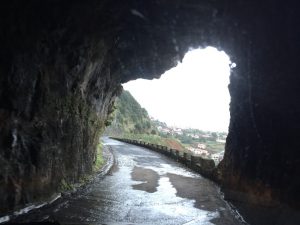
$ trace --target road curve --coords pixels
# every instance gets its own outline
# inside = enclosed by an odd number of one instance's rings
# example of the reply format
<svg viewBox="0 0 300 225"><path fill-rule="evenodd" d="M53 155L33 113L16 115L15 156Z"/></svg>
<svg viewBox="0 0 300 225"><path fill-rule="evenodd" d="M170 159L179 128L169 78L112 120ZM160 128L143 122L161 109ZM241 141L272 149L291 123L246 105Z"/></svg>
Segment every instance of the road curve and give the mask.
<svg viewBox="0 0 300 225"><path fill-rule="evenodd" d="M52 205L20 217L16 221L28 222L29 221L43 221L48 220L57 221L63 224L159 224L177 225L181 224L190 225L213 225L235 225L246 224L239 218L239 214L235 211L223 200L218 187L210 181L193 172L170 159L160 154L144 148L124 143L106 138L103 138L104 144L111 146L115 159L115 164L111 172L103 179L97 179L83 191L74 195L65 197Z"/></svg>

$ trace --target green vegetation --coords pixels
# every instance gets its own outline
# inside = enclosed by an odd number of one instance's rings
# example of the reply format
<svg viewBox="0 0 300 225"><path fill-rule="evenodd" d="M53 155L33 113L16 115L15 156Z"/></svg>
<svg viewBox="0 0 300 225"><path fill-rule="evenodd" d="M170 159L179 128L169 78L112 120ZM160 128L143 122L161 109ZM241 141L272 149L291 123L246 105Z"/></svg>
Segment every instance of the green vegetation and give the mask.
<svg viewBox="0 0 300 225"><path fill-rule="evenodd" d="M103 154L103 147L102 143L99 143L97 147L96 158L95 165L94 163L93 171L99 171L104 163Z"/></svg>
<svg viewBox="0 0 300 225"><path fill-rule="evenodd" d="M140 105L133 97L128 91L123 91L120 97L116 100L114 108L115 109L109 122L110 126L106 129L105 134L107 135L120 137L144 141L149 143L162 145L167 146L170 148L175 148L179 150L184 150L184 146L177 139L173 137L167 137L165 138L159 135L156 124L152 122L146 110L140 106Z"/></svg>
<svg viewBox="0 0 300 225"><path fill-rule="evenodd" d="M193 151L197 149L205 149L211 154L222 152L225 146L225 141L227 134L226 132L216 132L204 131L196 129L184 129L169 127L166 123L156 120L151 120L146 110L142 108L139 104L128 91L124 91L118 99L117 99L113 108L114 110L107 124L111 124L105 131L106 135L143 141L146 142L166 146L173 149L177 149L183 151Z"/></svg>
<svg viewBox="0 0 300 225"><path fill-rule="evenodd" d="M62 179L60 182L59 189L57 189L61 192L70 191L75 189L79 186L81 186L87 183L92 179L94 174L100 170L104 163L103 154L103 147L102 143L99 143L97 147L96 158L93 167L93 173L91 174L84 175L79 178L78 183L73 183L69 182L65 179Z"/></svg>
<svg viewBox="0 0 300 225"><path fill-rule="evenodd" d="M145 142L154 144L166 146L170 148L179 150L184 151L185 151L185 149L181 142L176 139L172 137L168 138L165 138L158 135L146 134L128 134L128 133L123 136L123 137L128 139L144 141Z"/></svg>
<svg viewBox="0 0 300 225"><path fill-rule="evenodd" d="M213 141L208 141L206 142L207 148L208 149L213 153L217 153L223 151L224 151L225 145L225 143L220 143Z"/></svg>
<svg viewBox="0 0 300 225"><path fill-rule="evenodd" d="M152 124L148 114L146 110L140 106L140 105L133 97L128 91L123 91L120 97L116 99L114 110L112 114L114 120L106 122L111 125L107 128L105 133L112 136L122 136L127 133L140 134L150 134L156 133L156 131Z"/></svg>
<svg viewBox="0 0 300 225"><path fill-rule="evenodd" d="M73 185L72 185L69 183L64 179L62 179L60 183L59 190L62 191L69 191L73 189Z"/></svg>

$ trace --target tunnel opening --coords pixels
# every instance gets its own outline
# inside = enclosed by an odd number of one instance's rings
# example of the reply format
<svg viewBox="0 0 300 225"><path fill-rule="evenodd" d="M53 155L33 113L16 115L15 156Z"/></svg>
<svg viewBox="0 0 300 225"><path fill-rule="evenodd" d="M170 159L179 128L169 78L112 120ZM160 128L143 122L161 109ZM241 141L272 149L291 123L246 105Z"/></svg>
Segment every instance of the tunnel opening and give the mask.
<svg viewBox="0 0 300 225"><path fill-rule="evenodd" d="M167 147L180 150L196 156L213 159L217 165L223 158L230 117L229 112L230 97L228 88L231 70L236 66L224 51L219 51L215 48L209 46L205 48L200 48L190 49L176 66L162 74L160 78L152 80L139 79L127 82L123 86L124 90L129 91L141 106L146 109L150 118L149 122L152 130L147 129L141 129L145 126L137 120L135 125L140 129L129 129L123 128L123 133L118 135L124 137L142 140L149 141L155 144L161 143ZM124 109L116 113L118 114L112 126L128 126L123 121L119 121L120 117L124 117ZM107 129L111 131L115 128L111 127Z"/></svg>
<svg viewBox="0 0 300 225"><path fill-rule="evenodd" d="M215 46L225 51L238 66L230 79L231 102L230 107L231 118L224 159L219 165L216 177L219 183L236 195L230 197L241 201L266 205L285 204L300 209L299 150L299 73L298 14L299 4L295 1L209 1L135 1L98 1L78 2L46 1L42 3L33 0L28 2L8 1L1 2L0 39L1 47L0 62L0 119L0 158L1 164L0 213L5 213L46 198L59 191L63 180L72 185L85 175L91 173L100 131L104 128L115 98L120 92L120 84L141 77L151 79L158 77L182 58L190 46Z"/></svg>

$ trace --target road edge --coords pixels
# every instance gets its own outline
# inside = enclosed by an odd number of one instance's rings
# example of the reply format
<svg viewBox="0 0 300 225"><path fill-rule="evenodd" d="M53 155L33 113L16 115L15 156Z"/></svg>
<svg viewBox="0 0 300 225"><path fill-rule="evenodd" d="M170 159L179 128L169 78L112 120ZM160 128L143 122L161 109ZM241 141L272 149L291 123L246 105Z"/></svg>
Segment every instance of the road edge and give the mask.
<svg viewBox="0 0 300 225"><path fill-rule="evenodd" d="M47 207L54 203L58 200L68 196L73 195L80 191L84 190L87 186L97 179L102 179L110 172L114 165L115 161L115 159L111 146L107 145L103 145L103 157L105 161L104 165L97 171L92 173L88 179L83 183L78 183L72 184L72 190L68 190L56 193L55 193L48 199L44 201L40 202L35 202L27 204L26 207L19 209L9 213L6 215L0 217L0 224L4 224L7 223L12 220L16 219L17 217L38 209L40 209L44 207Z"/></svg>

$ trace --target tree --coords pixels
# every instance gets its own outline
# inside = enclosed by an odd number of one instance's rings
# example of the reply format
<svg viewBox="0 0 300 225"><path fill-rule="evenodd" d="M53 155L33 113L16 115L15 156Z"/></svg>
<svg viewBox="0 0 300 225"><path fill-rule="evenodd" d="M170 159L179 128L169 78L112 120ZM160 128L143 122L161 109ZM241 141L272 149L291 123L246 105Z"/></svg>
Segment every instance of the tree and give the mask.
<svg viewBox="0 0 300 225"><path fill-rule="evenodd" d="M152 128L151 133L152 135L156 135L158 133L153 129Z"/></svg>
<svg viewBox="0 0 300 225"><path fill-rule="evenodd" d="M211 135L214 141L216 141L218 137L217 133L216 132L212 132Z"/></svg>

